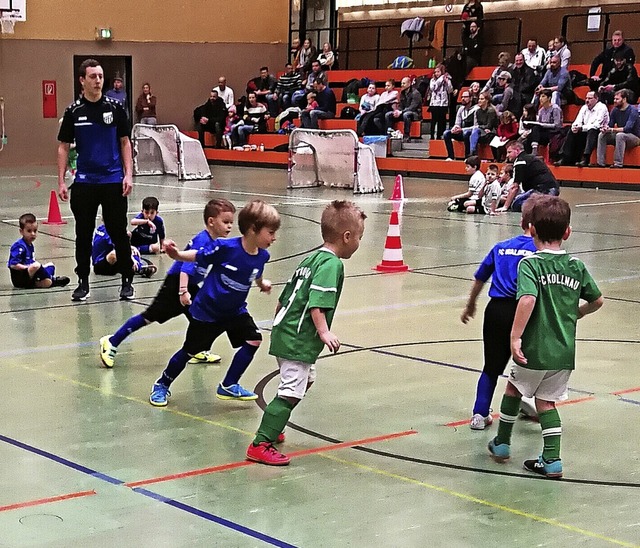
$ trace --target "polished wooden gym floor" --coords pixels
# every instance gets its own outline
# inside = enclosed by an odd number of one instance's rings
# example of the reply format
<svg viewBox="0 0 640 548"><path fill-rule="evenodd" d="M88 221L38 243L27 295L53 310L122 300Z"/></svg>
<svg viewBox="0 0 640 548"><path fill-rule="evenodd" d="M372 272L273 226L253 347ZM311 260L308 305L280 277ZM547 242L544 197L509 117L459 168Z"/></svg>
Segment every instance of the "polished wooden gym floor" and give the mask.
<svg viewBox="0 0 640 548"><path fill-rule="evenodd" d="M36 258L55 261L59 274L72 275L72 284L64 289L24 291L12 289L6 269L0 284L0 547L173 546L427 547L640 546L640 378L637 358L640 340L640 193L566 188L561 194L573 207L573 233L565 247L586 263L607 298L603 309L579 322L577 368L570 381L570 399L562 407L564 480L554 482L522 471L522 461L538 455L542 445L539 424L520 420L515 426L511 461L499 466L489 458L486 447L497 427L475 432L467 428L478 375L482 367L481 313L466 327L459 320L475 268L495 242L520 233L518 214L480 217L446 212L447 197L464 190L466 182L406 179L402 226L403 257L411 272L383 275L371 270L381 261L392 205L388 199L394 179L385 178L385 195L354 196L337 189L286 190L286 171L214 166L212 181L181 182L169 177L137 178L129 210L135 215L144 196L157 195L170 237L182 244L202 228L202 206L211 197L226 197L240 207L249 199L261 198L275 204L284 219L264 275L275 283L271 296L251 290L248 308L264 331L264 342L242 382L262 395L257 404L218 401L213 393L234 353L224 336L212 348L223 357L221 365L190 365L174 384L168 408L154 408L147 402L151 386L184 338L185 318L142 329L120 347L114 370L101 368L97 342L151 302L171 261L165 255L154 259L161 270L153 279L136 279L136 300L118 301L119 279L92 276L91 297L85 304L73 304L73 221L67 204L62 204L63 226L40 224ZM362 248L345 264L346 280L334 327L343 345L339 354L320 358L317 383L293 415L282 450L294 457L289 467L273 468L244 461L244 454L261 417L261 406L272 398L278 381L275 360L268 355L269 328L278 293L301 257L320 244L319 219L323 206L333 198L353 198L368 214ZM0 244L6 261L10 245L18 238L17 217L28 210L46 219L54 169L0 170ZM504 384L501 380L492 406L497 410Z"/></svg>

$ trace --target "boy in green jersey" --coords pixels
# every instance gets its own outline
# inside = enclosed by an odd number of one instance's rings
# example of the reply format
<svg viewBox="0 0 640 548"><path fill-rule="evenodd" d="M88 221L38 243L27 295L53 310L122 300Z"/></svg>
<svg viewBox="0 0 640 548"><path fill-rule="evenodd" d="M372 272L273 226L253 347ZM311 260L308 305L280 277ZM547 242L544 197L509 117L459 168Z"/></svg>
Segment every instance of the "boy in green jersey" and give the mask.
<svg viewBox="0 0 640 548"><path fill-rule="evenodd" d="M322 247L299 264L280 295L271 336L270 353L276 357L280 370L280 382L276 396L266 408L256 436L247 449L247 459L269 465L288 465L291 459L275 449L273 444L284 440L283 430L295 406L299 403L315 380L315 361L325 345L335 354L340 348L339 338L329 330L341 293L344 277L344 268L341 259L349 259L358 248L364 231L365 214L352 202L335 200L326 207L321 218Z"/></svg>
<svg viewBox="0 0 640 548"><path fill-rule="evenodd" d="M522 396L534 397L543 435L543 452L538 458L524 461L524 469L552 478L562 478L562 463L560 458L561 422L555 402L566 399L568 382L571 372L575 367L575 337L577 320L599 309L603 303L603 296L581 260L569 256L561 248L562 241L568 239L571 233L570 222L571 211L569 205L561 198L546 195L538 197L531 212L531 234L537 249L536 253L522 259L518 266L517 285L518 304L511 333L511 350L515 364L511 371L500 408L500 420L497 436L487 445L492 458L498 462L503 462L510 458L510 439Z"/></svg>

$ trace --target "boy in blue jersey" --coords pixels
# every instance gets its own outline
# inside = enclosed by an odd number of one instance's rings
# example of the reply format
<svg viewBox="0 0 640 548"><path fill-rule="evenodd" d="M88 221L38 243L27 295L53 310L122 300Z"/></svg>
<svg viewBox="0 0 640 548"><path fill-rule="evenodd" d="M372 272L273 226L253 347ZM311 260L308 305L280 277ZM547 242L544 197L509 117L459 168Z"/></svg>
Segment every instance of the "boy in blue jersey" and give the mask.
<svg viewBox="0 0 640 548"><path fill-rule="evenodd" d="M527 470L555 480L563 476L563 468L560 453L562 429L561 421L555 403L567 399L568 382L575 365L576 324L579 319L598 310L603 304L602 294L584 264L561 249L562 242L570 237L571 208L566 201L558 197L546 195L536 199L531 212L531 232L537 249L536 253L525 258L518 264L517 285L517 306L510 337L511 351L514 361L500 406L500 420L497 435L487 446L494 461L503 462L510 458L511 435L522 396L534 397L542 432L543 448L539 458L524 461L523 466Z"/></svg>
<svg viewBox="0 0 640 548"><path fill-rule="evenodd" d="M280 466L289 464L290 458L276 450L273 445L284 440L283 430L294 408L302 399L315 380L315 363L324 346L334 353L338 351L340 346L339 338L329 330L340 296L344 279L344 267L341 259L349 259L358 248L363 234L366 215L351 201L334 201L326 207L321 217L322 247L301 262L281 293L275 315L271 337L270 353L276 357L280 371L280 382L276 396L266 408L256 436L247 449L247 459L269 465Z"/></svg>
<svg viewBox="0 0 640 548"><path fill-rule="evenodd" d="M169 268L164 282L150 306L140 314L131 317L112 335L100 338L100 357L104 367L113 368L118 346L132 333L154 322L163 323L183 314L190 319L189 307L196 296L205 277L207 269L190 262L177 261ZM226 238L229 234L233 224L235 209L234 205L226 199L212 199L204 207L204 217L205 229L193 237L184 250L210 250L217 238ZM220 356L204 351L195 355L188 363L215 363L221 360Z"/></svg>
<svg viewBox="0 0 640 548"><path fill-rule="evenodd" d="M109 276L116 275L119 270L117 257L114 245L104 225L101 225L94 230L92 245L92 262L95 275L105 275ZM150 277L157 272L157 267L148 260L141 257L137 248L130 246L129 250L134 267L134 273L147 277Z"/></svg>
<svg viewBox="0 0 640 548"><path fill-rule="evenodd" d="M70 281L68 277L55 277L55 265L51 262L44 265L35 260L35 252L33 243L37 237L38 225L36 217L30 212L19 217L19 230L21 238L11 246L9 258L7 265L10 270L11 280L14 287L24 289L38 288L65 287Z"/></svg>
<svg viewBox="0 0 640 548"><path fill-rule="evenodd" d="M127 229L127 196L132 192L132 151L129 137L131 130L126 112L119 102L103 95L104 74L100 63L94 59L86 59L79 67L82 96L65 110L58 136L59 143L57 156L58 174L58 195L62 201L70 200L70 205L75 221L76 246L75 250L76 270L79 282L71 297L74 302L85 301L90 295L89 280L91 265L91 246L97 211L101 207L105 226L111 237L117 254L121 258L116 267L122 278L120 300L129 300L135 297L133 285L133 263L129 249L130 245ZM71 189L66 188L65 176L70 148L75 141L77 154L77 169Z"/></svg>
<svg viewBox="0 0 640 548"><path fill-rule="evenodd" d="M195 262L202 269L211 268L190 308L191 317L183 347L173 355L161 376L153 385L149 403L155 406L166 406L171 384L184 369L191 358L209 349L217 337L226 332L233 347L238 349L224 378L217 388L216 395L218 399L246 401L257 399L257 395L241 386L239 380L251 362L262 340L262 335L247 310L246 297L254 281L262 292L270 293L271 282L262 278L264 267L270 256L266 249L276 240L276 232L280 226L280 216L275 208L259 200L254 200L246 205L238 214L238 221L241 237L215 240L210 249L179 251L174 242L167 240L164 248L171 259L188 262Z"/></svg>
<svg viewBox="0 0 640 548"><path fill-rule="evenodd" d="M461 316L462 323L466 324L475 316L477 299L485 283L491 278L489 293L490 300L485 310L483 325L484 367L477 386L476 395L470 426L471 430L482 430L493 422L490 412L491 403L498 379L503 373L511 357L510 342L510 335L516 308L517 274L518 265L522 258L532 254L537 250L530 234L531 212L535 199L524 204L520 223L525 234L497 243L486 256L474 275L475 279L466 305Z"/></svg>
<svg viewBox="0 0 640 548"><path fill-rule="evenodd" d="M142 202L142 211L135 218L131 220L131 225L136 227L131 234L131 245L137 247L142 254L159 254L163 248L163 243L166 236L164 221L158 214L159 202L157 198L153 197L147 197Z"/></svg>

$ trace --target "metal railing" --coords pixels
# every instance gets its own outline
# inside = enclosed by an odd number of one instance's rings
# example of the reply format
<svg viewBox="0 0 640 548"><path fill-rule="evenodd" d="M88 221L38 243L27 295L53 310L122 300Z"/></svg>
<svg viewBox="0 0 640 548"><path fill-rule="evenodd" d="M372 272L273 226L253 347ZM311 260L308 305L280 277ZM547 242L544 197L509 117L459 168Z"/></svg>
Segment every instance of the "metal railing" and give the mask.
<svg viewBox="0 0 640 548"><path fill-rule="evenodd" d="M482 25L481 31L484 39L484 48L491 47L513 47L514 52L522 50L522 19L515 17L503 17L499 18L484 19ZM461 49L462 45L461 40L463 21L445 21L442 53L445 60L447 56L447 50L452 50ZM515 39L511 41L501 42L489 42L485 40L488 34L485 30L488 26L495 24L502 24L507 23L505 26L506 30L515 30ZM454 34L458 40L456 41L450 39ZM450 31L454 28L458 31L454 33Z"/></svg>

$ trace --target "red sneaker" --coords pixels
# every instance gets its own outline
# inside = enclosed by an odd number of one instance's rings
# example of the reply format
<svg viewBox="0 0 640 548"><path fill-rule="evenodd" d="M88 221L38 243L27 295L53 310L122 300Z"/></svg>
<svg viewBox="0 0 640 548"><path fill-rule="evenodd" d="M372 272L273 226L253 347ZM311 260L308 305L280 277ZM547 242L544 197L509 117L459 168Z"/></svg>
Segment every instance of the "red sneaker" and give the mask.
<svg viewBox="0 0 640 548"><path fill-rule="evenodd" d="M284 442L286 438L284 432L280 433L282 434L279 434L275 442L276 444L280 444Z"/></svg>
<svg viewBox="0 0 640 548"><path fill-rule="evenodd" d="M247 459L268 465L277 466L282 466L290 464L290 458L276 450L273 445L267 442L261 442L258 446L254 446L252 442L248 447L246 455Z"/></svg>

